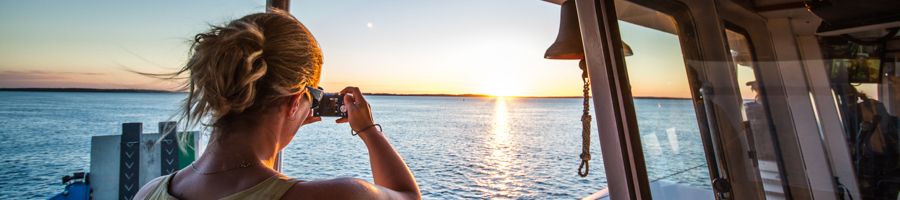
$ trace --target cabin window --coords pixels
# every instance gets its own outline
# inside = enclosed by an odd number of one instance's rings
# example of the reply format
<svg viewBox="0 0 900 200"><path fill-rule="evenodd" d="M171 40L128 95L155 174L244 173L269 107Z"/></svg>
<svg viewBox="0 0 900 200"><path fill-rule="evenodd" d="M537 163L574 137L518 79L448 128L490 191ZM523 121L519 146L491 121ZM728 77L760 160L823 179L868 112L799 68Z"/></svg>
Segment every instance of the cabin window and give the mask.
<svg viewBox="0 0 900 200"><path fill-rule="evenodd" d="M692 92L692 86L681 43L684 39L678 32L676 19L668 14L628 2L621 3L616 6L622 40L626 45L625 61L630 88L633 97L632 101L637 117L637 122L651 194L654 198L671 197L675 196L693 199L714 199L704 146Z"/></svg>
<svg viewBox="0 0 900 200"><path fill-rule="evenodd" d="M782 178L783 174L779 164L781 160L780 152L776 148L777 143L773 134L775 133L762 90L764 84L757 77L754 51L747 32L743 29L726 23L725 35L728 42L728 50L731 57L730 63L734 69L737 83L742 101L741 106L742 121L745 135L744 139L749 147L747 151L749 158L753 160L751 169L756 171L755 180L761 181L753 184L761 184L767 199L783 199L785 194Z"/></svg>
<svg viewBox="0 0 900 200"><path fill-rule="evenodd" d="M848 145L860 192L864 199L896 199L900 186L900 142L898 112L900 108L900 74L897 69L900 45L900 37L876 33L881 39L866 38L864 34L857 33L837 37L820 37L819 41L833 94L840 112Z"/></svg>

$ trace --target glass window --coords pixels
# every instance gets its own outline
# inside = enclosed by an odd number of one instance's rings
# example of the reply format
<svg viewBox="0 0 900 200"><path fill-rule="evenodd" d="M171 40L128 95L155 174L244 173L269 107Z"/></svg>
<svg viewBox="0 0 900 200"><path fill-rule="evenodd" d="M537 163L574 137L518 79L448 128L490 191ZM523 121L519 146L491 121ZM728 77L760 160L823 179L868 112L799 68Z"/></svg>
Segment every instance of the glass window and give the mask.
<svg viewBox="0 0 900 200"><path fill-rule="evenodd" d="M860 192L864 199L897 199L900 188L900 136L898 136L898 119L897 115L900 90L900 75L896 69L898 54L896 49L900 48L895 36L891 37L896 39L878 42L860 42L878 40L858 39L852 35L841 37L827 37L819 38L826 67L843 123L848 146L850 147L851 160L854 166Z"/></svg>
<svg viewBox="0 0 900 200"><path fill-rule="evenodd" d="M688 72L680 41L676 20L670 15L631 3L616 4L620 19L619 26L623 42L626 43L625 58L637 120L651 193L653 199L714 199L701 132L699 126Z"/></svg>
<svg viewBox="0 0 900 200"><path fill-rule="evenodd" d="M779 166L781 159L776 147L777 143L773 136L774 132L769 116L762 90L763 83L757 79L752 46L746 32L728 28L724 31L728 42L728 49L731 56L731 63L735 70L735 75L742 99L742 120L744 124L745 139L749 147L748 152L749 157L754 160L752 168L756 177L760 182L753 184L761 184L767 199L785 199L783 175Z"/></svg>

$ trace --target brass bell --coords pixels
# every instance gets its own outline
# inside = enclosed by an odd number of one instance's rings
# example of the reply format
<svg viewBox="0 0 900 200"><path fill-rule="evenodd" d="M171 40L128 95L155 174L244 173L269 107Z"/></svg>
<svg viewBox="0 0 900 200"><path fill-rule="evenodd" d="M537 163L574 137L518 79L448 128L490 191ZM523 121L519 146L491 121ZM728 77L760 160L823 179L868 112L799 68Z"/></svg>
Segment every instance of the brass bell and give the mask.
<svg viewBox="0 0 900 200"><path fill-rule="evenodd" d="M633 51L629 45L623 41L622 43L623 47L623 55L626 56L630 56L634 55Z"/></svg>
<svg viewBox="0 0 900 200"><path fill-rule="evenodd" d="M577 12L574 0L565 1L561 6L561 10L559 30L556 40L547 50L544 57L547 59L584 59L584 53L577 13Z"/></svg>
<svg viewBox="0 0 900 200"><path fill-rule="evenodd" d="M561 6L560 25L558 35L555 42L548 48L545 54L545 59L570 59L575 60L584 59L585 55L582 40L575 3L575 0L569 0L564 2ZM634 54L631 47L623 42L623 52L625 56L630 56Z"/></svg>

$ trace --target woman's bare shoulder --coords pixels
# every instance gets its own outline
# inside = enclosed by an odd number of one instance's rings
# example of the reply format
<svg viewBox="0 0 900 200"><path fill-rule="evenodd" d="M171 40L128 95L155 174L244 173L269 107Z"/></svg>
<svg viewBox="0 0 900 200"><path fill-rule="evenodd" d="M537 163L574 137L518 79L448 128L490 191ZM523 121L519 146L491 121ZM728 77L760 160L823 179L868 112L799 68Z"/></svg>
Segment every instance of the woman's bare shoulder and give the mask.
<svg viewBox="0 0 900 200"><path fill-rule="evenodd" d="M356 199L382 199L379 188L375 185L364 180L353 178L337 178L339 179L322 180L296 183L281 199Z"/></svg>

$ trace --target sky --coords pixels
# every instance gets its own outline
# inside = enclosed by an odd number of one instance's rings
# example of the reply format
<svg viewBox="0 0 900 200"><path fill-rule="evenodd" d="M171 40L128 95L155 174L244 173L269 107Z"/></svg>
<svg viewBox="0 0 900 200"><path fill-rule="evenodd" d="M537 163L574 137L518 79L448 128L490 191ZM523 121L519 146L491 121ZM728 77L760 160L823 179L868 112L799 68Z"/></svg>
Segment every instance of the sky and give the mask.
<svg viewBox="0 0 900 200"><path fill-rule="evenodd" d="M559 21L559 6L539 0L476 0L438 1L404 0L381 1L363 0L294 0L289 10L309 28L321 45L325 58L321 85L329 91L336 91L348 85L359 86L364 92L422 94L487 94L521 96L577 96L582 93L578 60L543 60L543 54L556 38ZM138 75L128 70L154 73L169 72L181 67L187 59L189 40L213 24L219 25L247 14L265 11L265 0L138 1L86 0L82 1L6 1L0 2L0 76L0 88L21 87L68 87L154 89L173 90L177 84ZM634 49L635 55L626 59L635 96L690 97L677 36L621 22L623 40Z"/></svg>

